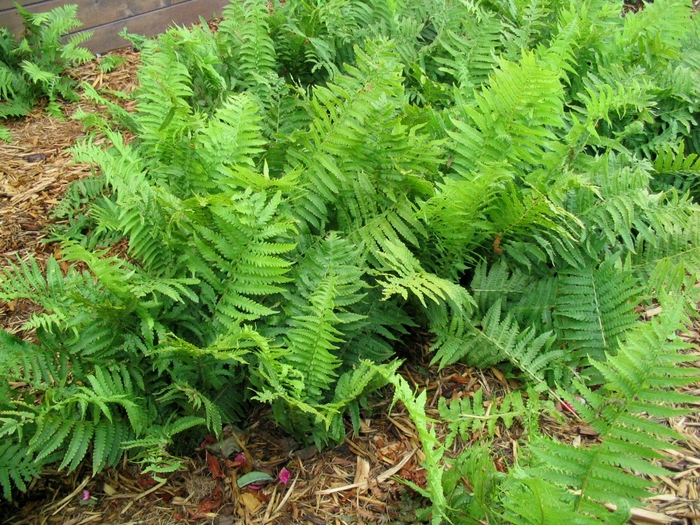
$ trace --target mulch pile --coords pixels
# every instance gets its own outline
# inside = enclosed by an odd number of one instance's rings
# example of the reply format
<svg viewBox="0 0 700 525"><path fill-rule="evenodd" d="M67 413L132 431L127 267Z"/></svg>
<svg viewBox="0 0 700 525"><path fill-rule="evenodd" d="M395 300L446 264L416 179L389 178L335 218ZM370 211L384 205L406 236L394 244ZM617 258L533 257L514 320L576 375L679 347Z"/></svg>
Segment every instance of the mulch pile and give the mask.
<svg viewBox="0 0 700 525"><path fill-rule="evenodd" d="M165 483L159 483L127 463L91 478L89 465L66 477L50 471L33 483L28 493L12 504L0 500L0 515L4 523L45 525L211 523L220 525L297 523L317 525L413 523L416 508L422 506L418 496L395 478L404 478L424 487L426 475L420 464L423 457L415 428L404 408L378 396L357 437L350 433L341 446L321 452L314 447L302 447L274 426L263 406L250 417L244 430L230 428L219 446L210 437L193 446L186 470L175 473ZM39 108L28 117L8 123L14 140L11 144L0 143L0 264L32 254L41 264L56 248L44 242L51 209L58 203L72 181L92 174L87 166L72 163L69 149L84 133L80 122L51 118ZM673 419L667 423L688 439L661 464L675 474L657 479L660 493L649 500L649 508L636 511L633 523L700 524L700 414L696 410L692 415ZM402 372L415 388L428 389L428 415L436 417L439 397L467 397L481 387L487 395L498 399L513 388L513 382L496 369L482 371L459 365L440 370L428 367L428 336L417 333L410 343L413 361ZM72 74L98 88L131 92L135 86L138 53L128 50L118 52L128 61L108 75L100 72L95 61L75 70ZM590 430L564 411L560 419L542 418L544 432L568 443L581 444L595 439ZM26 301L0 305L0 327L30 338L32 334L19 331L36 307ZM508 468L517 453L517 426L499 431L494 450L498 468ZM251 470L266 471L275 480L256 490L237 487L238 477ZM682 336L697 346L700 342L700 323ZM700 396L700 383L683 390ZM278 476L284 467L291 474L284 484ZM76 103L63 107L68 117L77 109ZM470 443L461 443L449 452L453 456ZM100 111L95 105L81 104L86 111ZM438 436L445 436L446 428L437 428Z"/></svg>

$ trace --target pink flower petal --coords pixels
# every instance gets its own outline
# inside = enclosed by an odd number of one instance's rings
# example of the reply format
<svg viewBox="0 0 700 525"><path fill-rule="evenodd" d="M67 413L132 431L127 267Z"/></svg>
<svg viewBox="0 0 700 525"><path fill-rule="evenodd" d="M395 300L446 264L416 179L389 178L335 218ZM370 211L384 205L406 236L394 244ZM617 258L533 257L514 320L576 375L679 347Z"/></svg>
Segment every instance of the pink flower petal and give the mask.
<svg viewBox="0 0 700 525"><path fill-rule="evenodd" d="M87 501L90 499L91 495L89 491L87 490L83 490L82 492L81 501Z"/></svg>
<svg viewBox="0 0 700 525"><path fill-rule="evenodd" d="M285 467L284 467L280 470L279 475L279 481L283 484L287 484L291 476L291 474L289 470Z"/></svg>
<svg viewBox="0 0 700 525"><path fill-rule="evenodd" d="M563 407L564 408L574 414L576 414L577 413L573 406L571 404L564 400L563 399L561 403Z"/></svg>
<svg viewBox="0 0 700 525"><path fill-rule="evenodd" d="M240 453L235 457L234 461L237 463L241 463L242 464L246 462L246 457L244 453Z"/></svg>

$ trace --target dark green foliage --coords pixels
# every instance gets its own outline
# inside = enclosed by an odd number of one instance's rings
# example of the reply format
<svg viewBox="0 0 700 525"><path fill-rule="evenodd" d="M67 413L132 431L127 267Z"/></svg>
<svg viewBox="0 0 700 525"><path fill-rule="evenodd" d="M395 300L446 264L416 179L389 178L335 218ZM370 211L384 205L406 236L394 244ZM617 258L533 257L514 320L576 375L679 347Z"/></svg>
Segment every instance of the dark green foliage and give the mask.
<svg viewBox="0 0 700 525"><path fill-rule="evenodd" d="M93 59L93 55L86 49L78 46L91 37L91 32L85 32L71 36L64 44L61 38L82 25L76 18L77 5L68 5L56 8L49 12L34 14L15 3L16 7L23 20L25 31L18 44L6 28L0 28L0 118L26 115L41 97L48 97L48 111L57 116L61 115L59 98L77 102L78 97L75 91L75 83L67 73L69 68Z"/></svg>
<svg viewBox="0 0 700 525"><path fill-rule="evenodd" d="M27 393L9 385L0 390L1 434L33 459L0 464L3 489L20 488L49 460L70 471L91 453L94 472L127 454L158 476L179 468L173 452L204 426L218 433L223 423L243 418L252 400L270 403L275 420L299 439L323 444L344 439L346 413L356 431L367 394L391 382L417 424L425 454L433 521L555 523L558 515L577 523L620 522L646 492L646 485L627 471L652 472L649 461L671 435L639 413L665 417L675 412L659 403L688 401L664 390L691 380L672 364L683 361L672 339L697 298L695 284L700 276L700 209L695 202L698 168L697 106L699 27L686 2L662 0L621 18L622 3L606 0L485 2L291 1L279 3L231 2L216 33L205 27L172 29L154 40L134 37L143 53L134 115L85 86L86 96L107 106L114 119L80 113L77 117L107 137L107 148L90 136L73 149L76 160L94 165L96 176L74 185L55 214L69 225L55 231L65 262L80 262L81 273L50 259L44 273L33 260L10 262L0 276L0 299L30 298L45 308L24 327L36 329L37 345L2 336L3 380L27 383ZM448 461L423 408L425 391L416 398L397 372L392 346L414 325L433 332L433 361L441 366L460 361L482 367L504 364L509 375L529 386L527 397L513 392L486 414L478 397L439 405L452 427L451 441L517 421L534 437L543 396L587 399L578 412L603 436L600 446L578 449L534 439L523 465L502 477L487 460L471 454ZM660 321L640 328L635 308L668 297L680 298ZM542 481L536 458L551 459L550 481ZM603 511L598 501L616 504L618 513ZM136 137L127 145L120 125Z"/></svg>

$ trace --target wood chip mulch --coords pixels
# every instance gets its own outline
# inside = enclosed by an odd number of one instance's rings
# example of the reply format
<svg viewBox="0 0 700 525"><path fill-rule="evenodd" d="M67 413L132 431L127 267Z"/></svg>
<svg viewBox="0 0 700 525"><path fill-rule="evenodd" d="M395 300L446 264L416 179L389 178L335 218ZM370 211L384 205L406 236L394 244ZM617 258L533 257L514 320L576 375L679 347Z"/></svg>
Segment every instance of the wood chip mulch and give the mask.
<svg viewBox="0 0 700 525"><path fill-rule="evenodd" d="M396 480L401 477L424 487L426 475L420 464L423 457L414 425L400 404L389 411L390 401L377 398L357 437L350 433L342 445L322 452L299 445L274 426L264 408L250 417L244 432L228 427L228 438L223 441L244 452L245 462L236 461L237 452L227 456L211 447L193 446L186 470L173 474L165 483L158 483L127 463L91 478L88 465L66 477L47 470L17 502L9 503L0 500L0 522L16 525L83 525L87 524L152 525L175 523L211 523L219 525L305 524L316 525L413 523L416 507L423 505L412 491ZM80 123L70 119L58 120L48 116L39 108L26 118L8 123L14 143L0 143L0 264L31 254L43 262L55 248L44 243L49 214L73 181L91 174L86 166L72 163L68 149L84 134ZM648 501L648 508L636 510L632 523L700 525L700 415L697 404L690 415L667 422L687 439L675 450L669 450L663 465L674 474L658 478L659 493ZM402 373L415 387L429 389L428 415L436 417L439 397L455 398L469 396L480 387L495 400L513 388L513 382L496 369L482 371L459 365L440 370L416 364L406 366ZM132 92L139 55L129 50L120 52L128 62L107 75L98 71L95 61L76 70L73 74L99 88ZM559 419L542 418L543 432L575 445L595 439L590 430L565 413ZM26 301L0 305L0 326L15 333L37 308ZM240 489L235 482L242 473L254 469L268 472L275 480L284 466L292 474L286 484L276 481L256 490ZM517 428L500 430L492 453L502 469L511 464L517 454ZM411 344L418 363L429 363L427 335L417 334ZM699 361L692 365L700 369L700 323L682 336L694 344ZM683 390L700 396L700 382ZM467 444L461 443L449 452L455 456ZM64 112L70 116L77 106L67 105ZM446 428L436 428L439 437L446 435Z"/></svg>

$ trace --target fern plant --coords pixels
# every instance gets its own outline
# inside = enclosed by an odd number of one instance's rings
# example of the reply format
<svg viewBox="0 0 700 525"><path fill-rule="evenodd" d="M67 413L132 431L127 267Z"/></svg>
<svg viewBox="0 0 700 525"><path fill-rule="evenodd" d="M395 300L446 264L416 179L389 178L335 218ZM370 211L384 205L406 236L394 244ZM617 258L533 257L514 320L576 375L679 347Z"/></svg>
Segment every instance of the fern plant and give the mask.
<svg viewBox="0 0 700 525"><path fill-rule="evenodd" d="M55 8L47 13L32 13L15 3L17 11L23 19L25 31L18 44L6 28L0 28L0 117L5 118L26 115L41 97L48 97L47 111L56 116L62 116L59 104L59 98L72 101L78 101L74 80L66 73L72 67L86 62L94 58L91 51L79 46L90 38L92 33L88 31L70 36L65 44L60 39L82 25L76 18L77 5L67 5Z"/></svg>
<svg viewBox="0 0 700 525"><path fill-rule="evenodd" d="M582 523L607 519L589 482L612 471L617 520L644 494L618 467L604 462L615 446L628 456L622 468L648 465L632 457L635 442L649 459L648 428L628 414L640 407L619 381L638 353L636 306L670 295L683 299L674 320L654 325L654 343L663 347L689 312L700 271L698 241L700 209L693 199L697 166L696 95L698 18L680 0L657 0L651 9L620 16L622 4L613 0L484 2L352 0L231 3L217 33L203 27L172 29L153 40L131 36L143 51L134 115L106 103L114 118L77 114L107 140L88 137L73 149L76 160L94 166L96 177L75 185L57 212L71 227L55 231L64 263L74 263L80 271L50 259L44 273L33 260L11 261L0 274L0 299L30 298L44 307L24 327L36 330L35 344L2 338L4 388L0 408L8 450L29 453L25 462L0 453L0 478L6 495L24 486L39 466L53 460L70 471L91 453L94 472L128 454L158 476L172 472L188 435L241 419L251 401L270 403L274 418L301 441L340 442L346 433L345 414L357 430L365 396L390 382L418 422L425 447L434 522L453 515L445 490L483 518L527 523L528 500L539 498L550 522L554 512L583 513ZM575 456L592 468L587 478L556 445L541 446L559 468L559 486L534 479L534 459L504 477L489 471L473 496L459 486L461 476L476 476L486 463L471 456L444 463L444 450L407 385L397 378L393 347L415 325L434 333L433 361L441 367L461 360L475 366L500 366L529 387L528 401L535 408L541 397L582 395L601 414L579 410L604 436L629 429L623 440ZM442 411L456 425L459 412L478 413L480 407L463 401ZM533 411L513 393L512 404L531 420ZM88 99L105 99L86 85ZM488 492L502 487L503 499Z"/></svg>
<svg viewBox="0 0 700 525"><path fill-rule="evenodd" d="M579 524L622 523L628 522L631 508L643 505L643 500L653 494L649 490L653 483L640 475L669 475L657 462L664 457L662 450L672 448L682 437L658 420L688 414L690 410L678 406L697 403L697 396L675 392L678 387L696 382L697 374L690 368L677 366L695 359L684 352L690 346L674 335L687 317L683 298L662 296L663 313L648 323L640 323L627 333L627 337L615 356L608 354L605 361L592 361L592 365L605 380L600 388L592 389L579 380L575 381L573 392L560 391L579 419L597 432L596 442L575 447L543 436L538 428L537 419L542 407L538 392L530 390L526 404L518 391L506 395L499 405L491 404L488 412L483 408L481 388L472 397L439 403L440 418L450 429L444 446L451 447L457 437L472 442L475 432L482 445L465 449L454 459L442 459L442 452L436 456L438 464L425 463L426 467L443 473L438 477L428 475L428 489L419 491L427 496L440 492L439 504L430 506L430 512L454 523L474 523L484 519L494 523L530 524L535 523L560 523L563 516ZM507 473L498 472L488 451L496 423L500 420L507 427L523 415L528 431L521 434L519 451L520 464L513 465ZM425 418L409 408L409 413L418 425Z"/></svg>

